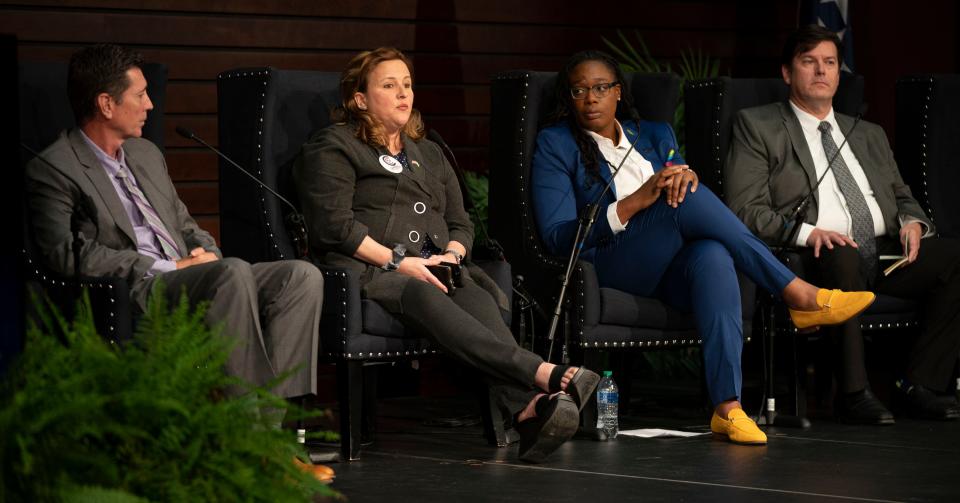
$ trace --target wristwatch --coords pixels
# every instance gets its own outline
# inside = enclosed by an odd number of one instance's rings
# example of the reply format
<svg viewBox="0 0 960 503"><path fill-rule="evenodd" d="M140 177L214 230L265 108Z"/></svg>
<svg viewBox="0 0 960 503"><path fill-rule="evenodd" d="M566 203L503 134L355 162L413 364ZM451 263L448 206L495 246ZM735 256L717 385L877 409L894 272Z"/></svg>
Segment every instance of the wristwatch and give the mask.
<svg viewBox="0 0 960 503"><path fill-rule="evenodd" d="M455 250L451 249L447 249L444 253L447 254L451 254L456 258L457 262L457 264L461 264L465 256L461 254Z"/></svg>
<svg viewBox="0 0 960 503"><path fill-rule="evenodd" d="M383 270L390 271L394 271L398 269L401 261L405 258L406 248L403 244L397 244L392 250L392 256L390 261L385 264L381 267Z"/></svg>

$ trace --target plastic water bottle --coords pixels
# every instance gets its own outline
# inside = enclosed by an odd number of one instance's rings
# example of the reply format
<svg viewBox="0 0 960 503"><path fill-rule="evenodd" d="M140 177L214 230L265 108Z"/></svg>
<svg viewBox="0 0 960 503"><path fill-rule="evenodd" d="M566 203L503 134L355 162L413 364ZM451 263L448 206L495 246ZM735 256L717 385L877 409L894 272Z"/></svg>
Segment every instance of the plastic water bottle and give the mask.
<svg viewBox="0 0 960 503"><path fill-rule="evenodd" d="M612 376L612 371L604 371L603 376L599 384L597 394L598 416L597 429L604 433L608 439L616 438L618 431L618 409L619 397L618 388Z"/></svg>

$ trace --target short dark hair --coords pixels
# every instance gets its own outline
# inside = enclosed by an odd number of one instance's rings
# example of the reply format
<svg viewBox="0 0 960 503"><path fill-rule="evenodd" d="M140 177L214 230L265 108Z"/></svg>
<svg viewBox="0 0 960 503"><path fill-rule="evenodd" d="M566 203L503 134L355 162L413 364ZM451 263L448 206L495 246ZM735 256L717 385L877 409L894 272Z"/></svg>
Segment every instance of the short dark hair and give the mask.
<svg viewBox="0 0 960 503"><path fill-rule="evenodd" d="M96 98L99 94L106 92L118 102L122 102L123 92L131 85L126 73L131 68L141 68L144 60L140 54L120 46L111 44L99 44L84 48L73 54L69 63L67 88L70 102L77 125L81 126L98 112Z"/></svg>
<svg viewBox="0 0 960 503"><path fill-rule="evenodd" d="M811 24L800 28L789 36L784 45L781 58L781 62L783 66L790 67L794 58L798 55L809 51L821 43L827 41L831 42L836 46L838 58L837 65L843 65L843 47L840 38L833 32L821 26L815 24Z"/></svg>

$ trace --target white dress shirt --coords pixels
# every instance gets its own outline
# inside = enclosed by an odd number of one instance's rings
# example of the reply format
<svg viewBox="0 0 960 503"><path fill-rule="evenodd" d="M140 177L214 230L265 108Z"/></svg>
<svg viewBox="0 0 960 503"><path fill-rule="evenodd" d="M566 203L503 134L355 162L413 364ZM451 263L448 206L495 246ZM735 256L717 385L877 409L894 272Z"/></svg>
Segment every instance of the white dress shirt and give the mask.
<svg viewBox="0 0 960 503"><path fill-rule="evenodd" d="M852 236L852 221L845 197L843 195L831 169L826 175L818 189L818 218L815 226L802 222L796 241L796 246L806 246L807 239L814 228L838 232L847 236ZM872 188L859 162L847 142L840 151L840 155L863 194L873 220L875 236L882 236L886 234L885 222ZM812 158L818 179L827 170L829 160L826 155L819 129L820 119L802 110L790 100L790 105L798 119ZM844 134L836 121L832 107L824 121L832 125L831 134L836 145L844 144ZM834 161L834 168L840 160Z"/></svg>
<svg viewBox="0 0 960 503"><path fill-rule="evenodd" d="M642 156L637 150L633 148L614 180L613 188L618 201L630 195L641 187L644 182L654 175L654 169L651 163ZM616 145L609 139L591 131L585 131L595 141L603 158L598 160L601 164L605 163L612 174L630 148L631 143L624 133L619 122L615 120L620 142ZM617 211L617 201L607 206L606 216L612 232L616 234L625 230L628 223L621 223ZM604 169L601 165L600 169Z"/></svg>

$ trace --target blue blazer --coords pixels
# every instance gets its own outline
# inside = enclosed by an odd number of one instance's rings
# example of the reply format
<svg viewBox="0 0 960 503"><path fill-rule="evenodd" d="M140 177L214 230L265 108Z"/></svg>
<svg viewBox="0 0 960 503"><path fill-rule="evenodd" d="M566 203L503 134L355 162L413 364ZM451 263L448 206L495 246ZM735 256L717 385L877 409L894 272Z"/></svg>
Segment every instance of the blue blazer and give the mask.
<svg viewBox="0 0 960 503"><path fill-rule="evenodd" d="M586 205L595 201L611 177L610 168L601 161L599 172L605 183L600 183L586 171L571 131L567 124L563 123L545 128L539 132L533 160L532 183L532 198L536 220L541 237L550 252L557 255L565 255L570 252L578 225L578 217ZM621 125L629 141L637 140L635 149L658 171L664 167L671 148L675 151L672 164L684 164L673 130L668 123L641 121L623 121ZM600 209L597 219L581 253L582 258L592 261L596 246L608 243L614 236L606 217L606 207L617 200L615 185L611 188L600 203ZM616 167L622 159L607 159Z"/></svg>

